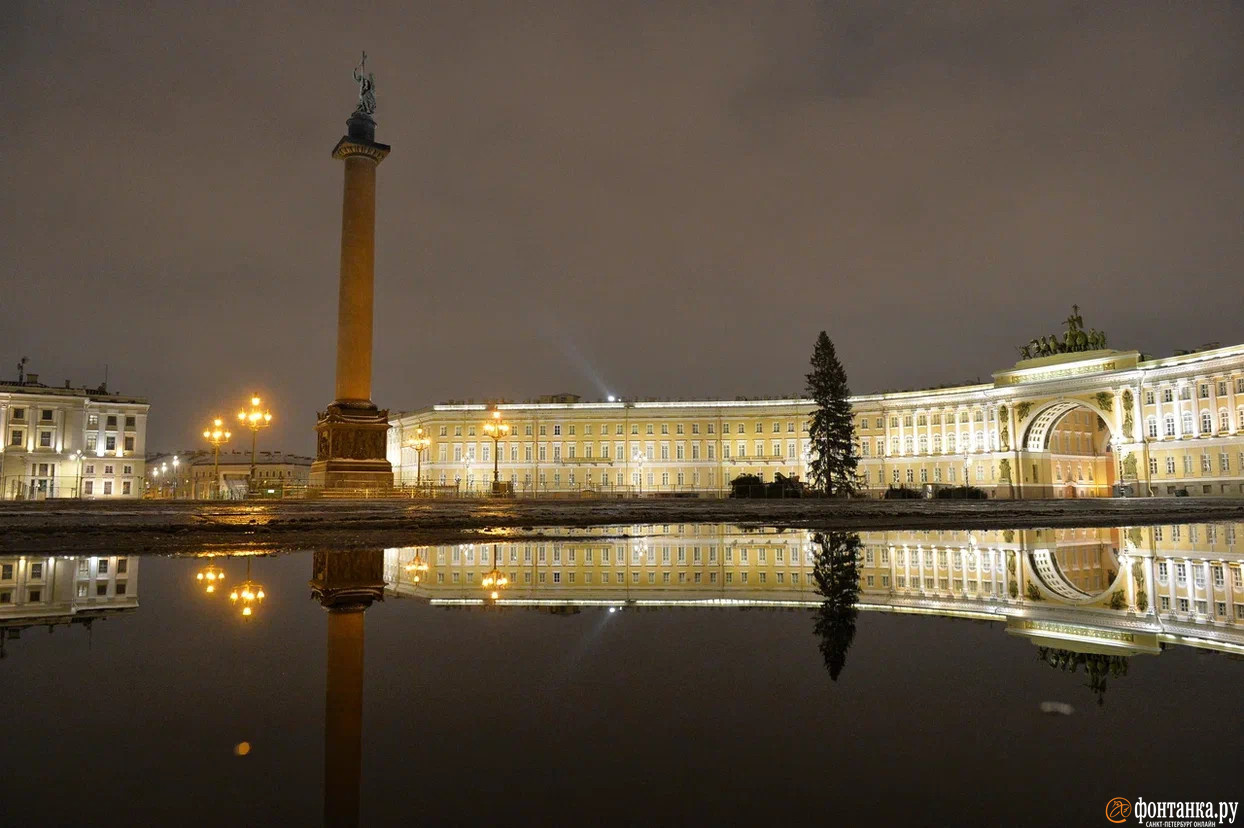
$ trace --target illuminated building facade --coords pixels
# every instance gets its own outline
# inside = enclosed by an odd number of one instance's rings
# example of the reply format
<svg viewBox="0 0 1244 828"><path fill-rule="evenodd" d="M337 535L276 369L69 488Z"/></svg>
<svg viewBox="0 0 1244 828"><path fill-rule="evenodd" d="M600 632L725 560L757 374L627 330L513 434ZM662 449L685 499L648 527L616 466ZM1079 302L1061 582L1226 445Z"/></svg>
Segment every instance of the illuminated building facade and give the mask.
<svg viewBox="0 0 1244 828"><path fill-rule="evenodd" d="M89 499L136 498L143 495L145 437L149 405L145 399L106 392L106 388L95 389L41 386L36 374L27 374L21 383L0 383L0 432L4 439L0 451L0 499L84 498Z"/></svg>
<svg viewBox="0 0 1244 828"><path fill-rule="evenodd" d="M898 485L929 491L968 482L995 497L1042 498L1130 495L1244 496L1244 345L1203 350L1163 359L1143 358L1139 352L1100 349L1026 359L994 375L991 384L854 396L861 479L874 497ZM807 478L809 400L796 398L683 401L632 400L589 402L566 394L526 403L445 403L393 417L388 437L388 454L398 485L426 484L480 492L491 485L495 450L499 475L519 493L616 493L721 495L740 474L755 474L770 482L777 473ZM495 409L511 428L508 437L494 443L481 428ZM409 443L418 435L430 441L419 457Z"/></svg>

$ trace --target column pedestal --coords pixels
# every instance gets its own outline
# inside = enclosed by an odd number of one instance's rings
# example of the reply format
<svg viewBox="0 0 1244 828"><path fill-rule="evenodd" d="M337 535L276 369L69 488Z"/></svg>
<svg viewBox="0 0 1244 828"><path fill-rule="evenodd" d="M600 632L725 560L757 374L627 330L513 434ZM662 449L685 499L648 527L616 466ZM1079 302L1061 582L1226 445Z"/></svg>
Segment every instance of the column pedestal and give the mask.
<svg viewBox="0 0 1244 828"><path fill-rule="evenodd" d="M317 454L310 470L309 484L312 488L391 489L393 485L392 467L386 457L388 422L388 411L370 405L355 407L334 403L329 405L327 411L319 413L316 427L317 437Z"/></svg>

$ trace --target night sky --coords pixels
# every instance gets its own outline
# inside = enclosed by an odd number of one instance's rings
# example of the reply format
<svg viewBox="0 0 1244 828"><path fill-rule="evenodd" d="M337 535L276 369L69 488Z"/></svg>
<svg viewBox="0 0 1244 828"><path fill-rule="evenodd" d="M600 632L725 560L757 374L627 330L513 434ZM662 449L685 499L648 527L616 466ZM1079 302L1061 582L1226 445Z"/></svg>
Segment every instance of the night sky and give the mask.
<svg viewBox="0 0 1244 828"><path fill-rule="evenodd" d="M857 393L986 378L1016 360L1015 344L1055 331L1077 301L1086 325L1108 330L1112 345L1163 355L1210 341L1244 342L1244 140L1244 5L1224 3L945 3L912 11L907 3L574 3L6 4L2 17L5 196L0 378L13 379L21 355L47 384L99 384L108 363L111 389L150 397L149 449L189 449L210 413L231 411L254 389L271 401L278 424L262 441L271 447L310 453L315 413L332 399L342 167L329 157L358 94L350 72L364 48L377 78L377 138L394 148L379 170L374 400L396 410L464 397L763 395L798 392L816 332L829 330Z"/></svg>

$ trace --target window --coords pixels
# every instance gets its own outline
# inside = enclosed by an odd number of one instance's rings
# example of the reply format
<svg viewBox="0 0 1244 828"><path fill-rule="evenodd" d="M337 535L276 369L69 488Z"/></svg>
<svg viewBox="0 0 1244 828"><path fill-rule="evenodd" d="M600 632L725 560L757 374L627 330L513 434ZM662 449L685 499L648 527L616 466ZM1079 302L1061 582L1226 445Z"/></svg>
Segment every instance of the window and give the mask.
<svg viewBox="0 0 1244 828"><path fill-rule="evenodd" d="M1175 419L1173 415L1167 414L1164 418L1164 436L1171 437L1175 436Z"/></svg>
<svg viewBox="0 0 1244 828"><path fill-rule="evenodd" d="M131 415L132 416L126 416L125 421L125 429L134 429L136 425L136 417Z"/></svg>
<svg viewBox="0 0 1244 828"><path fill-rule="evenodd" d="M109 429L116 429L118 420L116 415L108 415L106 419L106 427Z"/></svg>
<svg viewBox="0 0 1244 828"><path fill-rule="evenodd" d="M1201 434L1207 434L1211 433L1213 429L1212 422L1212 417L1209 411L1201 411Z"/></svg>
<svg viewBox="0 0 1244 828"><path fill-rule="evenodd" d="M14 407L12 410L12 419L16 421L25 421L25 407Z"/></svg>
<svg viewBox="0 0 1244 828"><path fill-rule="evenodd" d="M40 447L50 447L52 444L52 432L44 430L39 433L39 443Z"/></svg>
<svg viewBox="0 0 1244 828"><path fill-rule="evenodd" d="M116 447L116 437L110 435L106 437L105 446L106 451L115 451Z"/></svg>
<svg viewBox="0 0 1244 828"><path fill-rule="evenodd" d="M1173 390L1169 388L1164 388L1162 394L1163 403L1164 402L1168 403L1173 401Z"/></svg>
<svg viewBox="0 0 1244 828"><path fill-rule="evenodd" d="M23 445L24 441L24 432L19 429L12 429L10 435L10 439L9 446L19 447Z"/></svg>
<svg viewBox="0 0 1244 828"><path fill-rule="evenodd" d="M105 481L103 487L103 495L111 495L113 492L113 485L112 481Z"/></svg>

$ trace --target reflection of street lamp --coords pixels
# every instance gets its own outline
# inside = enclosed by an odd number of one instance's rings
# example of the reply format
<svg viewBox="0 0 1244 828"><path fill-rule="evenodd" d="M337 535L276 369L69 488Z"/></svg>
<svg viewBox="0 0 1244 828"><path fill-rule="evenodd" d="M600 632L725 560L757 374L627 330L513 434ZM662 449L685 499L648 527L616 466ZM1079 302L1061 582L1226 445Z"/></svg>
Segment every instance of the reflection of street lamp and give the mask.
<svg viewBox="0 0 1244 828"><path fill-rule="evenodd" d="M405 569L410 573L412 582L416 584L420 583L429 569L429 565L420 555L418 551L416 551L413 558L405 565Z"/></svg>
<svg viewBox="0 0 1244 828"><path fill-rule="evenodd" d="M223 429L223 418L215 417L211 426L203 432L203 437L213 446L214 456L213 477L209 491L209 498L214 499L219 491L219 476L218 471L220 446L228 441L231 437L231 432Z"/></svg>
<svg viewBox="0 0 1244 828"><path fill-rule="evenodd" d="M491 590L490 595L490 599L497 600L499 597L499 590L508 586L508 579L500 572L498 564L499 556L497 545L494 543L492 553L492 570L484 575L481 584L483 588Z"/></svg>
<svg viewBox="0 0 1244 828"><path fill-rule="evenodd" d="M493 419L485 423L483 427L484 433L494 440L494 470L493 493L497 495L500 491L499 472L499 440L508 436L511 426L500 419L501 415L500 410L493 410L492 415Z"/></svg>
<svg viewBox="0 0 1244 828"><path fill-rule="evenodd" d="M969 446L965 445L964 452L964 472L963 485L966 489L970 484L970 465Z"/></svg>
<svg viewBox="0 0 1244 828"><path fill-rule="evenodd" d="M430 438L426 436L423 427L417 427L415 431L415 436L406 442L406 446L415 450L417 462L417 478L416 483L420 485L422 481L421 474L421 463L423 451L429 447L431 442Z"/></svg>
<svg viewBox="0 0 1244 828"><path fill-rule="evenodd" d="M248 488L253 488L256 469L257 435L258 431L269 426L273 417L269 411L260 409L262 399L257 395L253 395L250 401L251 411L239 410L238 415L239 422L252 430L252 459L248 481Z"/></svg>
<svg viewBox="0 0 1244 828"><path fill-rule="evenodd" d="M246 580L232 591L229 596L230 600L235 606L240 603L242 607L241 615L247 620L252 615L253 607L257 607L266 597L264 589L261 585L251 580L251 562L248 557Z"/></svg>
<svg viewBox="0 0 1244 828"><path fill-rule="evenodd" d="M199 570L196 574L196 581L203 586L206 594L212 594L216 591L216 587L224 582L225 574L220 567L216 567L210 558L208 565Z"/></svg>

